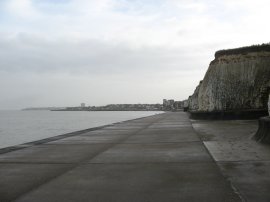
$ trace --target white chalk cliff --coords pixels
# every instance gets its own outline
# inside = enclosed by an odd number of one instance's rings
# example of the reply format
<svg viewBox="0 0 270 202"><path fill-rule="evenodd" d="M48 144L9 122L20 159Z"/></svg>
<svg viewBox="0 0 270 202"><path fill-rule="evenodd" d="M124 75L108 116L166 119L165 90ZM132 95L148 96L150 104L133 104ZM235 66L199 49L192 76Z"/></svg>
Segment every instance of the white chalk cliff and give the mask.
<svg viewBox="0 0 270 202"><path fill-rule="evenodd" d="M267 109L267 105L269 93L270 79L270 45L265 45L261 48L260 46L252 47L246 47L238 49L233 49L225 51L220 51L216 53L215 58L210 64L203 80L189 99L189 110L193 111L210 112L214 111L247 110Z"/></svg>

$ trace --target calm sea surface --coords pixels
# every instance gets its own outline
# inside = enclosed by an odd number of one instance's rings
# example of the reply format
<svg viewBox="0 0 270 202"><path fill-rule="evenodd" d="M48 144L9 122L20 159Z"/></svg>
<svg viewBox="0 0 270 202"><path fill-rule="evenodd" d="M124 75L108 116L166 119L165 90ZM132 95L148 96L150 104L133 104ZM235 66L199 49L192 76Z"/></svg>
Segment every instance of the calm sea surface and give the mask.
<svg viewBox="0 0 270 202"><path fill-rule="evenodd" d="M132 112L127 112L123 111L117 112L88 112L84 111L78 112L70 112L66 111L62 112L56 111L0 111L0 148L11 146L28 142L42 139L75 131L113 123L157 114L163 112L140 112L136 111Z"/></svg>

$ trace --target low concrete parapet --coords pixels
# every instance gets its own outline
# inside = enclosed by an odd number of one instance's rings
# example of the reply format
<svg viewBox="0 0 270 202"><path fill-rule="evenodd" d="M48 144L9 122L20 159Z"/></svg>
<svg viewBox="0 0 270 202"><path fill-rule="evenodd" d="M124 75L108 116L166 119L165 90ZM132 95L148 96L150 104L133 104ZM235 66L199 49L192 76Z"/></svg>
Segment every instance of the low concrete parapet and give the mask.
<svg viewBox="0 0 270 202"><path fill-rule="evenodd" d="M253 137L253 139L257 141L258 142L269 144L270 144L270 118L268 115L267 117L263 117L259 119L259 125L258 129L256 133Z"/></svg>

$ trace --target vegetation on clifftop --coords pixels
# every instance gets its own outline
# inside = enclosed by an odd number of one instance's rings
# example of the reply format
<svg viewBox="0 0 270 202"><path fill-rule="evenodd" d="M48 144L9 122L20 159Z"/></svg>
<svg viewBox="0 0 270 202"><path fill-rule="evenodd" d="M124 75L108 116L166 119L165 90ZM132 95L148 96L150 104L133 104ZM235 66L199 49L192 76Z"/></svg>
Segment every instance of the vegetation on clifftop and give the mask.
<svg viewBox="0 0 270 202"><path fill-rule="evenodd" d="M268 44L255 45L243 47L233 49L221 50L217 51L215 54L215 58L221 57L222 56L238 54L246 54L252 52L261 52L265 51L270 52L270 43L266 43Z"/></svg>

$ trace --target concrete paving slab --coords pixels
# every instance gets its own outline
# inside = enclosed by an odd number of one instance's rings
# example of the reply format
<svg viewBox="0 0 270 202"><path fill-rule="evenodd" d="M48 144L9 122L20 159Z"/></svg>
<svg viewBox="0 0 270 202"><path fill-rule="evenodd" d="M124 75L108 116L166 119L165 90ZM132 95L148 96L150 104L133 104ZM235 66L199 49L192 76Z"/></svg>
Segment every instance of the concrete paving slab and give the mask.
<svg viewBox="0 0 270 202"><path fill-rule="evenodd" d="M138 132L137 135L142 134L148 135L155 134L165 134L169 135L174 134L184 134L188 133L190 134L192 133L197 136L193 129L190 127L182 127L181 129L177 128L169 128L163 129L165 128L156 129L152 128L148 128Z"/></svg>
<svg viewBox="0 0 270 202"><path fill-rule="evenodd" d="M201 142L186 142L184 143L167 143L145 144L119 144L114 147L109 149L96 157L89 162L94 163L145 163L149 162L153 163L178 162L191 162L195 161L200 162L211 162L212 160Z"/></svg>
<svg viewBox="0 0 270 202"><path fill-rule="evenodd" d="M166 126L166 125L174 127L174 126L185 125L189 125L189 126L191 125L190 121L185 121L181 122L177 121L179 122L169 121L164 122L166 121L159 121L161 122L156 122L151 125L152 126Z"/></svg>
<svg viewBox="0 0 270 202"><path fill-rule="evenodd" d="M71 165L65 164L21 164L15 163L11 164L5 163L0 163L0 202L6 202L11 201L22 195L30 190L34 189L59 175L70 168Z"/></svg>
<svg viewBox="0 0 270 202"><path fill-rule="evenodd" d="M238 191L239 191L246 201L253 202L269 202L270 200L270 161L262 161L258 162L229 162L219 163L223 173L231 180Z"/></svg>
<svg viewBox="0 0 270 202"><path fill-rule="evenodd" d="M189 127L191 126L186 124L180 124L182 125L179 124L178 126L164 125L163 126L159 125L153 125L149 126L149 129L164 129L162 130L171 129L178 129L181 130L184 126L184 128L188 126Z"/></svg>
<svg viewBox="0 0 270 202"><path fill-rule="evenodd" d="M201 141L191 128L187 128L181 131L167 130L165 130L147 129L142 131L135 135L130 137L126 140L125 139L124 143L173 143L184 142L188 142Z"/></svg>
<svg viewBox="0 0 270 202"><path fill-rule="evenodd" d="M159 125L163 125L161 126L165 125L176 126L186 124L186 125L190 125L191 124L189 120L187 121L180 121L182 122L178 121L177 122L173 121L169 121L161 120L163 121L156 122L152 124L152 126Z"/></svg>
<svg viewBox="0 0 270 202"><path fill-rule="evenodd" d="M270 188L270 149L269 145L260 144L254 141L250 138L256 131L259 123L255 120L245 121L247 120L236 120L232 121L197 121L192 123L199 136L201 136L208 150L218 164L224 176L225 176L230 180L232 185L238 190L244 201L258 202L257 201L263 202L270 201L270 196L269 192Z"/></svg>
<svg viewBox="0 0 270 202"><path fill-rule="evenodd" d="M142 126L132 126L134 125L126 126L121 126L115 125L117 126L113 126L105 127L104 130L127 130L129 131L134 130L132 131L137 130L142 128Z"/></svg>
<svg viewBox="0 0 270 202"><path fill-rule="evenodd" d="M253 161L264 160L270 160L270 146L266 145L259 144L254 141L249 140L243 141L208 141L204 142L204 143L209 151L215 160L216 161L248 161L255 160Z"/></svg>
<svg viewBox="0 0 270 202"><path fill-rule="evenodd" d="M222 140L229 141L229 140L238 141L249 139L257 131L258 127L258 121L256 120L228 120L222 121L192 120L192 125L199 135L203 141L218 141Z"/></svg>
<svg viewBox="0 0 270 202"><path fill-rule="evenodd" d="M165 124L177 124L190 123L190 120L188 119L182 118L184 117L179 116L178 119L172 120L173 119L164 118L160 120L153 123L154 124L160 124L158 123Z"/></svg>
<svg viewBox="0 0 270 202"><path fill-rule="evenodd" d="M0 155L0 162L14 162L35 163L76 163L84 160L90 158L98 153L103 151L112 145L108 144L102 144L80 145L73 145L67 144L69 145L42 145L34 146L20 150L15 151L7 153Z"/></svg>
<svg viewBox="0 0 270 202"><path fill-rule="evenodd" d="M106 130L100 129L102 130L97 130L86 133L80 134L80 136L85 136L100 135L128 135L132 133L134 133L134 131L126 130Z"/></svg>
<svg viewBox="0 0 270 202"><path fill-rule="evenodd" d="M218 201L222 202L235 201L240 201L239 197L232 191L230 186L219 172L215 164L203 163L181 163L179 164L105 164L91 164L81 166L69 172L55 180L22 197L17 200L19 202L27 202L37 200L41 202L77 201L84 202L84 201L115 202L125 201L148 202L171 201L169 202L190 201Z"/></svg>
<svg viewBox="0 0 270 202"><path fill-rule="evenodd" d="M127 137L127 135L125 134L111 134L103 135L99 134L97 135L83 135L75 136L54 141L47 143L48 144L80 144L84 145L86 144L105 143L117 143L123 139Z"/></svg>
<svg viewBox="0 0 270 202"><path fill-rule="evenodd" d="M173 122L165 122L167 123L163 122L157 122L151 125L149 128L156 127L163 127L167 128L171 127L172 128L176 127L180 128L184 126L189 126L190 128L191 124L190 121L184 121L182 122L175 123Z"/></svg>
<svg viewBox="0 0 270 202"><path fill-rule="evenodd" d="M174 124L172 125L179 124L185 124L189 123L190 125L190 120L188 119L183 119L182 117L178 117L180 118L176 120L162 119L159 121L154 122L153 125L162 124ZM180 120L181 118L181 122Z"/></svg>
<svg viewBox="0 0 270 202"><path fill-rule="evenodd" d="M115 124L115 126L133 126L137 127L140 126L141 127L149 125L147 124L149 123L140 122L136 122L130 121L132 122L127 122L123 123Z"/></svg>

